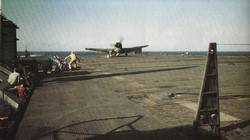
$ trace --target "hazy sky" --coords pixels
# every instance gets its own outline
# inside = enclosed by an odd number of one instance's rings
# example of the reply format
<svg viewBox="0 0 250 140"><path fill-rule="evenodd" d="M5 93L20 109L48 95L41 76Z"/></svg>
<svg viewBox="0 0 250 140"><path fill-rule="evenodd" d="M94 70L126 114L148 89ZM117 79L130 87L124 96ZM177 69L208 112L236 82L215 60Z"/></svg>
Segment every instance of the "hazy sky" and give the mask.
<svg viewBox="0 0 250 140"><path fill-rule="evenodd" d="M24 50L27 44L28 50L37 51L57 51L61 50L66 51L72 50L77 51L83 51L87 47L108 48L120 39L120 36L124 37L123 46L128 47L139 45L149 44L149 47L143 50L150 51L207 51L209 42L217 42L218 44L227 43L231 43L250 44L250 0L3 0L1 4L3 14L9 19L18 25L17 36L19 38L18 45L18 50ZM250 51L250 45L240 46L228 46L218 45L218 51Z"/></svg>

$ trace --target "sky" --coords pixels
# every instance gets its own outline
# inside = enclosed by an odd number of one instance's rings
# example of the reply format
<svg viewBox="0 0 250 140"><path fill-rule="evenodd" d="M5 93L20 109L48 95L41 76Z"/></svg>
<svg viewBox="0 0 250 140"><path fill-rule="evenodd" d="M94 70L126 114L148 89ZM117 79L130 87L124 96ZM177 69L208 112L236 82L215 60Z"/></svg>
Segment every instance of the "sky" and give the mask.
<svg viewBox="0 0 250 140"><path fill-rule="evenodd" d="M150 46L142 50L145 51L207 51L210 42L215 42L218 44L218 51L250 51L250 0L52 0L3 0L0 3L1 11L7 18L15 23L20 28L16 31L18 40L17 47L19 51L25 50L26 45L29 51L84 51L86 47L105 48L112 48L112 44L120 40L121 37L125 39L122 41L124 47L130 47L147 44ZM220 44L249 44L247 45L219 45Z"/></svg>

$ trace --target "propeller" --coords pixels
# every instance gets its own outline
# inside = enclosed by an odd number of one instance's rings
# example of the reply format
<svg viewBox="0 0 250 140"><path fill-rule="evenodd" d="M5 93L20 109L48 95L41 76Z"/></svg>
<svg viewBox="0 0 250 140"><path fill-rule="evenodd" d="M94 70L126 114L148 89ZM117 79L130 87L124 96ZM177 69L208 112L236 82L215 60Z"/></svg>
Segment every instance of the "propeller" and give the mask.
<svg viewBox="0 0 250 140"><path fill-rule="evenodd" d="M114 43L110 43L110 46L114 47L116 45Z"/></svg>
<svg viewBox="0 0 250 140"><path fill-rule="evenodd" d="M110 43L110 46L114 47L114 45L115 47L117 43L122 43L124 41L124 37L122 36L120 36L119 42L115 43Z"/></svg>
<svg viewBox="0 0 250 140"><path fill-rule="evenodd" d="M124 37L122 36L120 36L120 41L118 42L122 43L124 39Z"/></svg>

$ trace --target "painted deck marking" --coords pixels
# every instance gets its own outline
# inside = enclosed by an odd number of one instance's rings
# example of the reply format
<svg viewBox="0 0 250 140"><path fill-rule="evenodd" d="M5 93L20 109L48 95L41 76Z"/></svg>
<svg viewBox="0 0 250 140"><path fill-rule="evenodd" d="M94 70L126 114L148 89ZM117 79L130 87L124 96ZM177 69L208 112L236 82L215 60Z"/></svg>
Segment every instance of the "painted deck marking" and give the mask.
<svg viewBox="0 0 250 140"><path fill-rule="evenodd" d="M120 76L115 76L112 78L119 80L123 80L126 79Z"/></svg>
<svg viewBox="0 0 250 140"><path fill-rule="evenodd" d="M199 104L195 103L188 101L183 102L177 101L174 102L177 103L183 106L193 110L193 111L197 111L198 107L198 105ZM231 121L238 121L242 119L240 119L235 117L224 113L222 112L220 112L220 121L224 122ZM136 82L132 82L132 84L136 87L146 87L142 84L140 84ZM157 103L152 100L149 101L148 99L147 101L144 102L147 103L150 105L154 105ZM120 76L115 76L112 78L119 80L124 80L126 79ZM153 96L153 99L155 99L158 97ZM106 74L112 74L110 73L103 73ZM159 98L160 100L160 97Z"/></svg>
<svg viewBox="0 0 250 140"><path fill-rule="evenodd" d="M136 82L132 81L131 81L128 83L134 86L135 87L139 87L141 88L146 87L142 84L140 84ZM125 80L126 78L119 76L113 76L112 78L116 79L117 80ZM108 75L112 73L106 72L102 73L106 75Z"/></svg>
<svg viewBox="0 0 250 140"><path fill-rule="evenodd" d="M239 121L240 119L230 115L220 112L220 121L224 122L231 121ZM175 103L177 103L183 106L193 110L193 111L197 111L198 105L198 104L191 102L188 101L184 102L180 102L176 101Z"/></svg>

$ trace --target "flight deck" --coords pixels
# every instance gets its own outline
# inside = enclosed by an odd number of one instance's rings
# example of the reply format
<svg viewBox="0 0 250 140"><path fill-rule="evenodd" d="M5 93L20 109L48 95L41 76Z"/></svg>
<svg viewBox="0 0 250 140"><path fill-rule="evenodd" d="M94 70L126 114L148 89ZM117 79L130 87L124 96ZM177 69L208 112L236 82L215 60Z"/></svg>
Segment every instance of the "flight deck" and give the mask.
<svg viewBox="0 0 250 140"><path fill-rule="evenodd" d="M41 86L36 87L19 127L16 136L15 140L32 139L56 140L63 139L76 139L93 140L102 139L147 140L181 139L185 140L198 139L212 139L215 137L211 133L205 130L200 132L200 135L195 135L193 131L192 124L195 118L195 113L198 107L198 99L202 81L206 56L178 55L154 55L140 54L126 57L106 58L98 55L78 56L83 61L79 64L80 70L61 72L53 72L45 77ZM226 138L249 139L249 129L250 83L249 78L250 61L249 57L240 57L218 56L218 73L220 93L221 128Z"/></svg>

